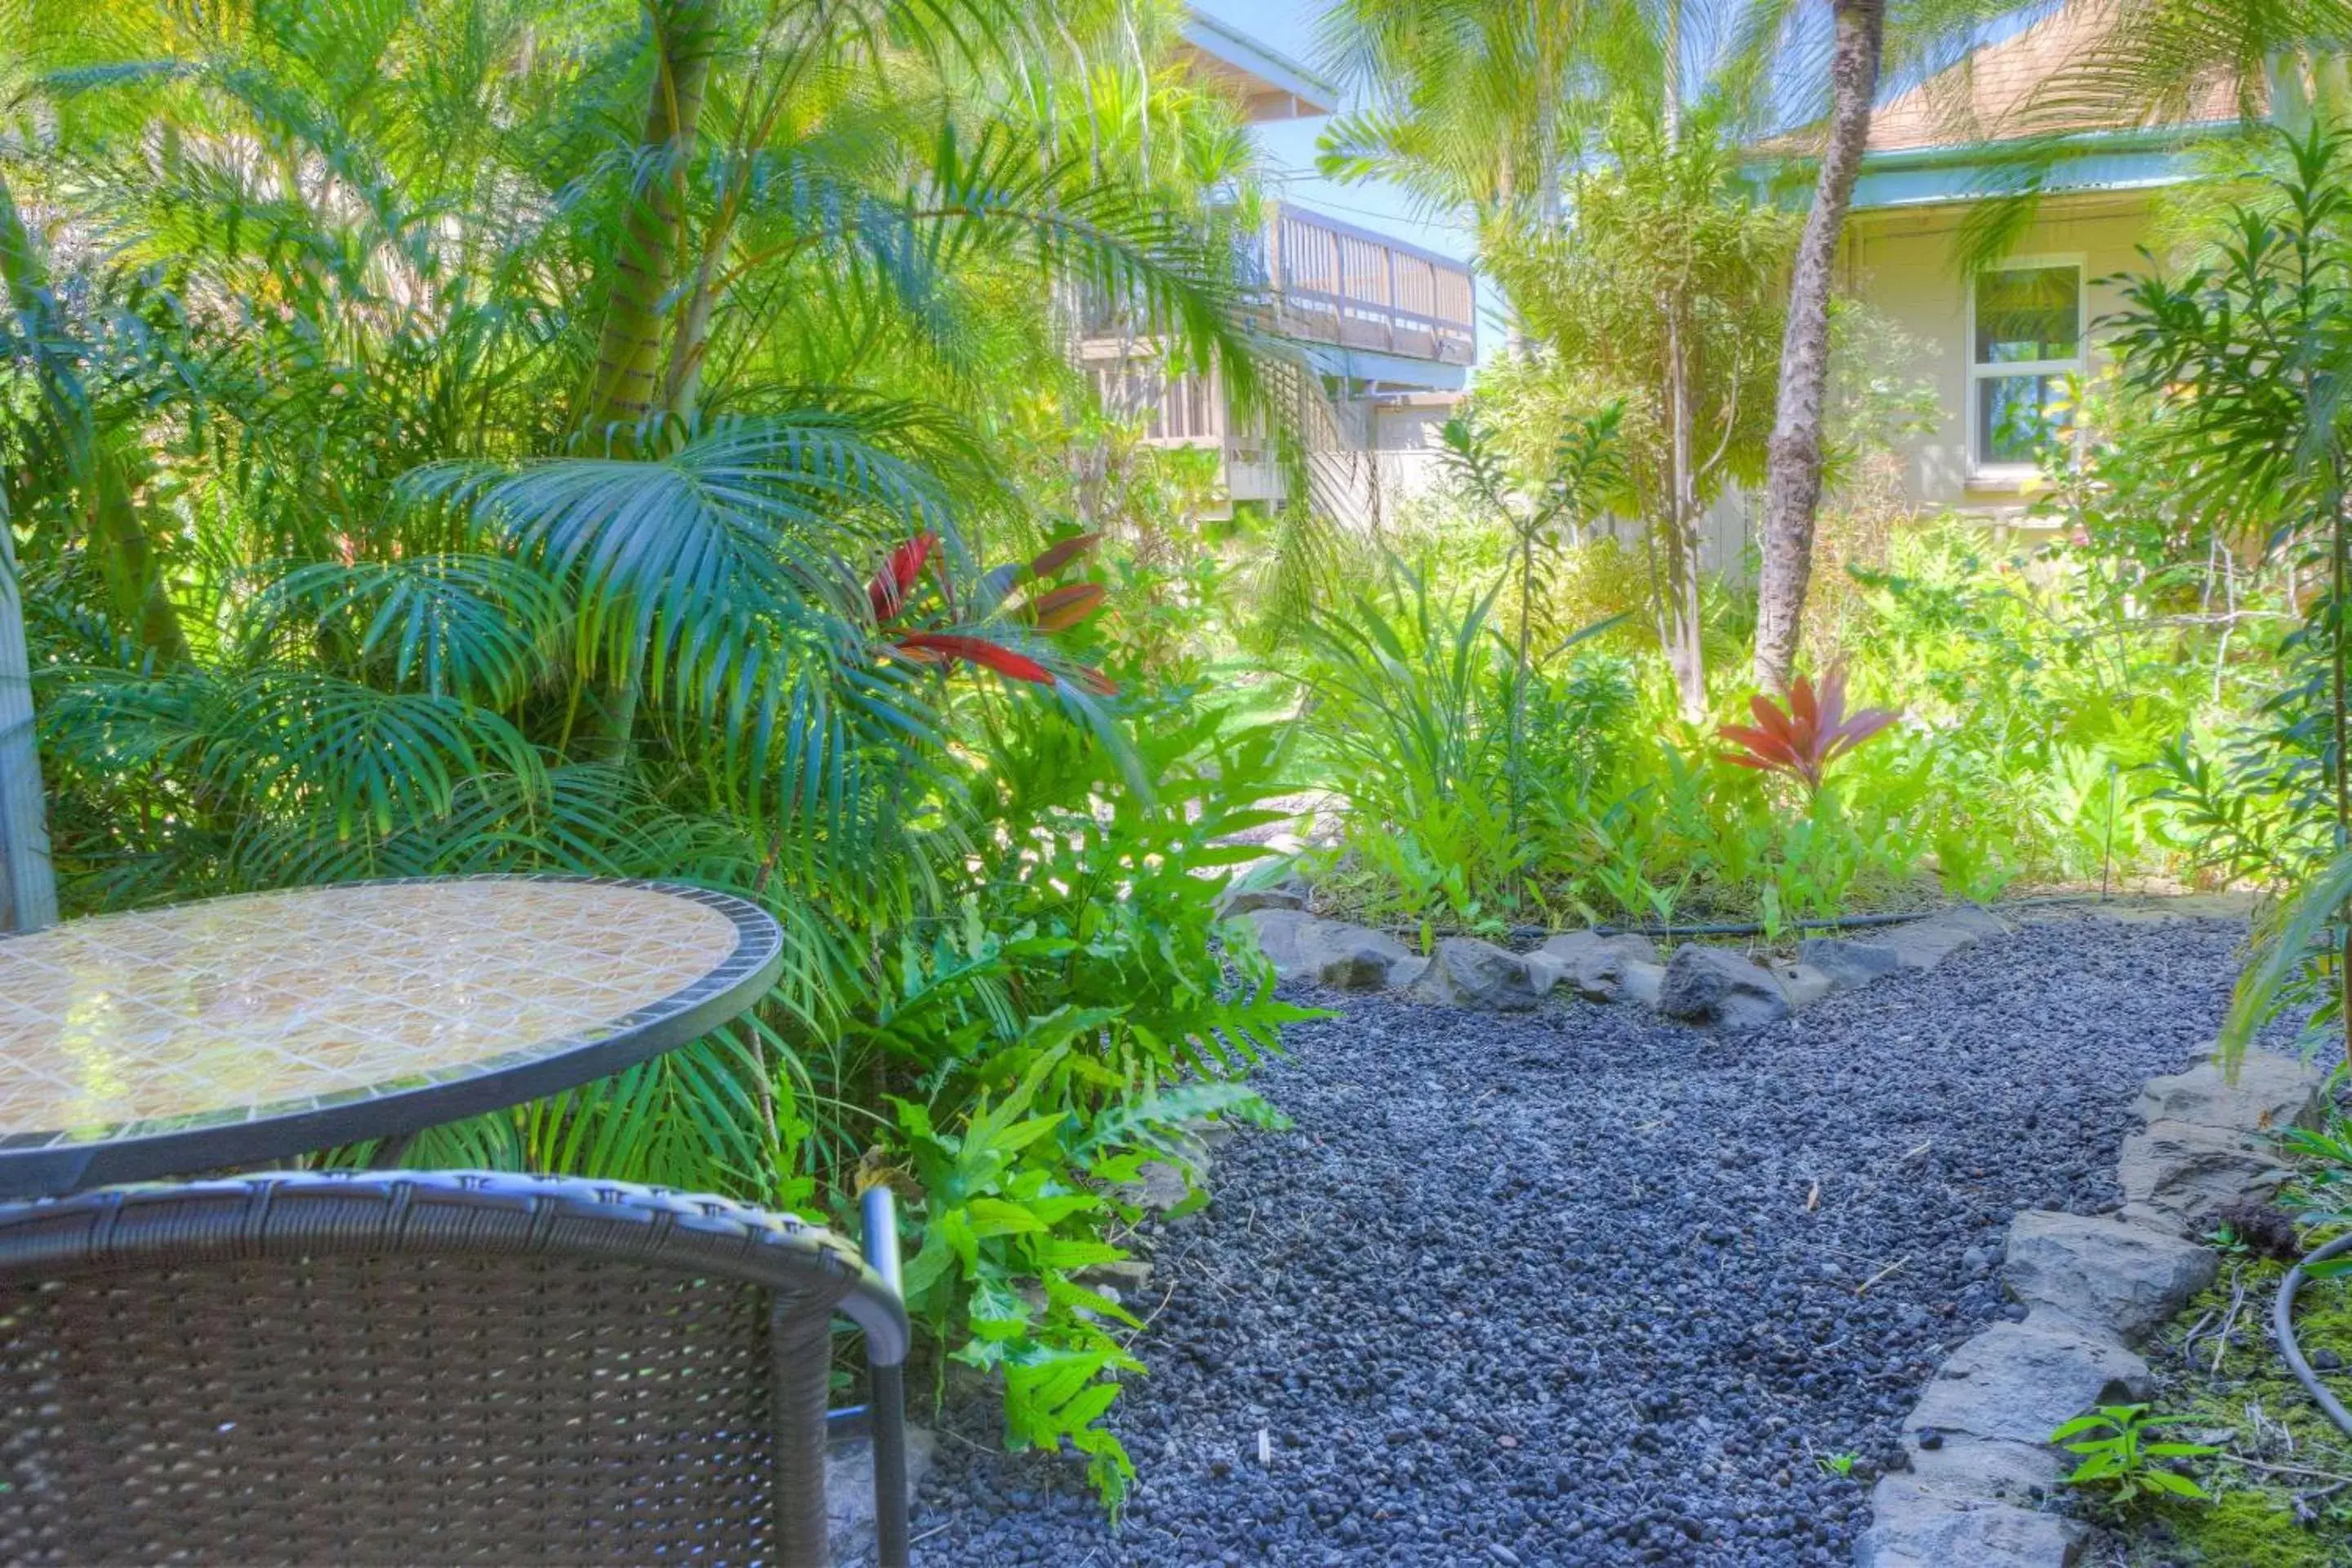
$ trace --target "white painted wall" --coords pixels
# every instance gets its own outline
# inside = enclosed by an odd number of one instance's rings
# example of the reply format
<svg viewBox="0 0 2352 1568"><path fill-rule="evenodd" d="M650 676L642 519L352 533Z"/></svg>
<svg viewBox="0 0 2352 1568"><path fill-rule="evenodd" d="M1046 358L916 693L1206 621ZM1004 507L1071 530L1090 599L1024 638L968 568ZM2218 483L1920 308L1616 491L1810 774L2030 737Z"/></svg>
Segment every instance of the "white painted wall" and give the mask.
<svg viewBox="0 0 2352 1568"><path fill-rule="evenodd" d="M1955 205L1857 212L1850 218L1842 261L1846 289L1919 342L1912 363L1889 368L1934 382L1943 416L1935 433L1907 443L1904 454L1906 493L1915 503L1927 507L1949 506L1998 516L2017 511L2024 503L2017 479L1970 472L1969 434L1969 281L1958 269L1958 247L1969 207ZM2137 248L2148 240L2153 193L2131 192L2053 199L2012 248L2017 257L2081 258L2084 272L2093 369L2100 363L2098 319L2121 306L2118 289L2100 279L2147 267Z"/></svg>

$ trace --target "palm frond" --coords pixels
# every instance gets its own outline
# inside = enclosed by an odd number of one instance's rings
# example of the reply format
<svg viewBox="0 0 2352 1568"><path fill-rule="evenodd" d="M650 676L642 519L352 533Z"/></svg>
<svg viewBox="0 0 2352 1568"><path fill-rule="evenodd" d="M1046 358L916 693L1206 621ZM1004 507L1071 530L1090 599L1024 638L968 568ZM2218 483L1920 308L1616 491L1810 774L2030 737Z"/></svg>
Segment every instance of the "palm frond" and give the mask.
<svg viewBox="0 0 2352 1568"><path fill-rule="evenodd" d="M566 626L569 608L556 586L538 571L503 556L446 554L411 557L383 562L321 562L296 567L266 586L257 597L255 616L265 635L284 622L298 620L311 637L332 632L348 637L358 665L381 668L390 684L505 709L550 674Z"/></svg>

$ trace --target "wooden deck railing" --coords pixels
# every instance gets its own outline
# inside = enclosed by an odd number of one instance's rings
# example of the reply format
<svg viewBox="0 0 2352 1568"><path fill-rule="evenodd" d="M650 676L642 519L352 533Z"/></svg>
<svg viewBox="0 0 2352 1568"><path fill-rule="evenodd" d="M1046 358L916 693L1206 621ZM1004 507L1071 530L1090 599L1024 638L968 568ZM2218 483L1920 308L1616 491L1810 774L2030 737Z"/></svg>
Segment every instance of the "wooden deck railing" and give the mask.
<svg viewBox="0 0 2352 1568"><path fill-rule="evenodd" d="M1276 204L1243 261L1264 329L1288 338L1444 367L1470 366L1476 356L1473 276L1467 265L1314 212ZM1159 363L1156 335L1103 295L1083 300L1080 356L1106 408L1139 421L1148 445L1223 447L1231 463L1261 456L1264 431L1233 420L1214 370L1170 375ZM1370 379L1412 384L1412 373L1367 365L1359 373ZM1458 372L1434 384L1458 385Z"/></svg>
<svg viewBox="0 0 2352 1568"><path fill-rule="evenodd" d="M1467 366L1475 361L1475 293L1471 269L1463 263L1307 209L1273 204L1265 228L1252 237L1243 260L1244 277L1266 330L1305 342L1384 353L1444 366ZM1107 342L1147 333L1107 297L1087 300L1083 316L1090 357L1099 357Z"/></svg>
<svg viewBox="0 0 2352 1568"><path fill-rule="evenodd" d="M1475 300L1471 270L1466 265L1318 213L1277 204L1259 245L1266 300L1275 331L1300 339L1452 365L1470 365L1475 359Z"/></svg>

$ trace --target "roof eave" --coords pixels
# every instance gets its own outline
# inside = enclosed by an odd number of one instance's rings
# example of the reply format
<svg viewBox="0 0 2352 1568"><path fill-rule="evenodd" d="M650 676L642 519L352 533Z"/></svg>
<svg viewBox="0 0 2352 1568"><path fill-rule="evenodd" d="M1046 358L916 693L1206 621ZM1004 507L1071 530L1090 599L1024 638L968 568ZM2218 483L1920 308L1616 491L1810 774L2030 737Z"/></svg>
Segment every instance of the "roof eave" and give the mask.
<svg viewBox="0 0 2352 1568"><path fill-rule="evenodd" d="M2249 129L2244 121L2230 118L2153 127L2135 127L2079 132L2047 137L2015 137L1864 153L1863 172L1959 163L1988 166L2027 163L2045 155L2072 156L2123 151L2176 151L2215 137Z"/></svg>
<svg viewBox="0 0 2352 1568"><path fill-rule="evenodd" d="M1963 204L2034 192L2051 196L2150 189L2186 183L2200 176L2200 165L2187 154L2195 145L2246 128L2235 119L2159 127L2085 132L2057 137L2012 139L1874 153L1864 156L1850 204L1853 211Z"/></svg>
<svg viewBox="0 0 2352 1568"><path fill-rule="evenodd" d="M1293 111L1284 118L1306 118L1331 114L1341 96L1339 88L1304 65L1189 5L1181 29L1184 41L1247 84L1252 99L1277 96L1288 98Z"/></svg>

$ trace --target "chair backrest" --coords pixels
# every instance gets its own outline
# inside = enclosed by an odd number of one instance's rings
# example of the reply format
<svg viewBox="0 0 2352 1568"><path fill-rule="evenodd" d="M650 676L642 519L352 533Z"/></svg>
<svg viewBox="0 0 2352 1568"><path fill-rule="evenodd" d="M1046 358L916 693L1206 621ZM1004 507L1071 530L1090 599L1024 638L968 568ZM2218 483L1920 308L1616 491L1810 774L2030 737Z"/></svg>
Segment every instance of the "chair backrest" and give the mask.
<svg viewBox="0 0 2352 1568"><path fill-rule="evenodd" d="M475 1173L287 1173L109 1190L0 1210L0 1557L11 1563L757 1563L818 1568L825 1562L824 1425L833 1312L857 1320L876 1362L895 1366L906 1352L907 1321L895 1296L846 1244L814 1227L728 1202L611 1183Z"/></svg>

